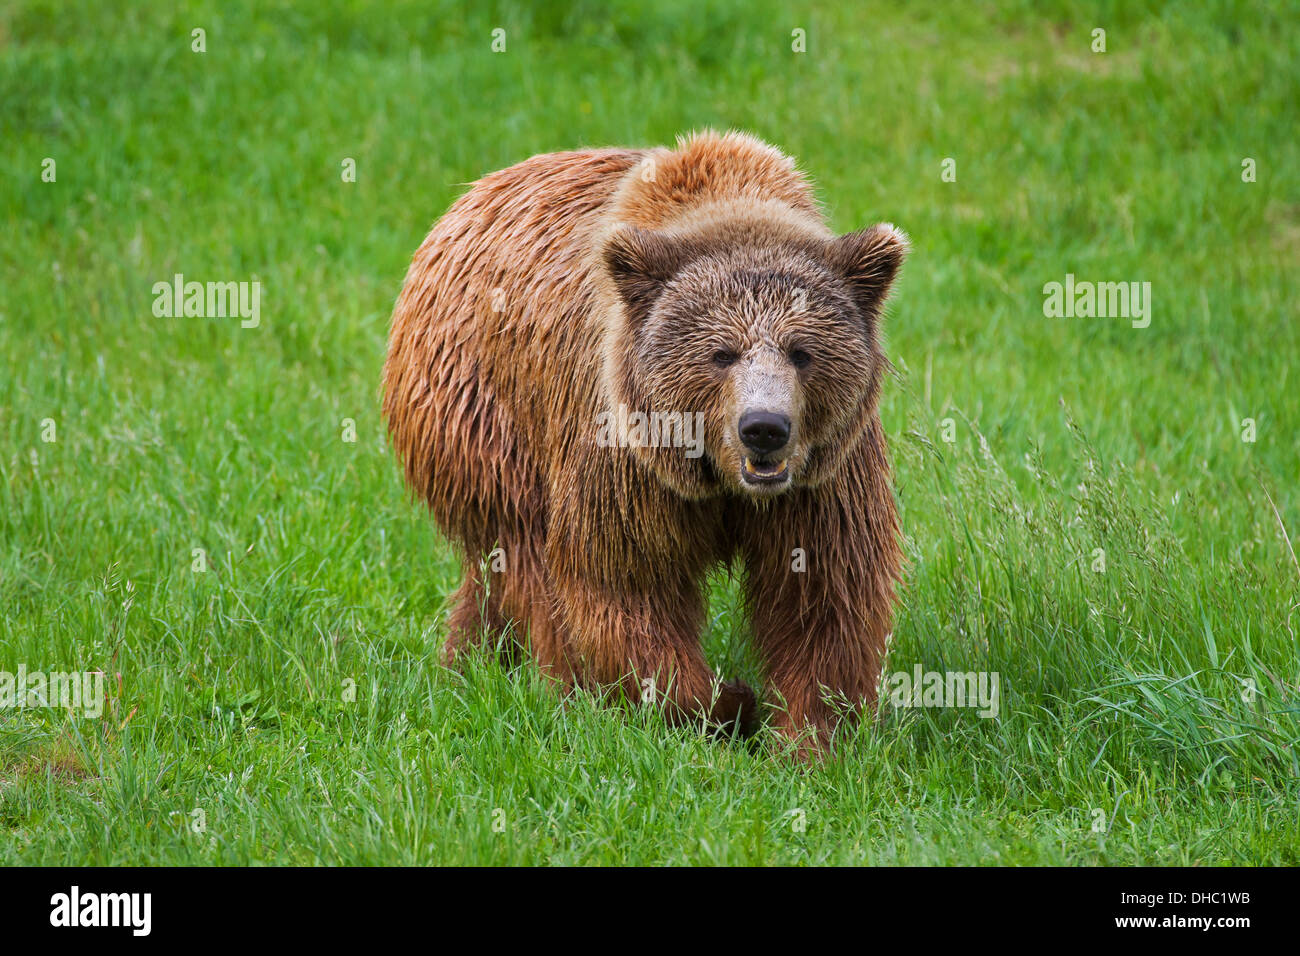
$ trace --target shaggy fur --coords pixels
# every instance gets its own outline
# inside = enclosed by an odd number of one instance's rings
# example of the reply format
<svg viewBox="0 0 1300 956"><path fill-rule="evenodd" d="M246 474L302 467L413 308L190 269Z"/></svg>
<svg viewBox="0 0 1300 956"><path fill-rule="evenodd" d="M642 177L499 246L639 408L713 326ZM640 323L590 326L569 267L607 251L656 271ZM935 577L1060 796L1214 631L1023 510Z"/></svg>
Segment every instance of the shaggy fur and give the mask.
<svg viewBox="0 0 1300 956"><path fill-rule="evenodd" d="M668 149L583 151L538 156L479 180L438 222L415 255L395 309L384 376L384 414L409 485L464 554L465 575L450 616L449 661L469 642L494 641L518 623L538 666L568 686L621 688L632 701L651 696L671 718L752 732L758 719L754 693L740 681L718 683L700 649L706 572L739 556L744 562L746 602L775 712L774 725L806 753L824 748L840 717L874 705L900 563L896 514L877 402L886 362L877 337L881 306L905 252L906 239L888 224L836 239L828 230L808 182L786 156L747 135L705 132ZM619 408L702 413L705 454L689 458L680 447L604 447L597 440L597 415ZM739 428L756 409L788 420L788 440L779 450L754 451Z"/></svg>

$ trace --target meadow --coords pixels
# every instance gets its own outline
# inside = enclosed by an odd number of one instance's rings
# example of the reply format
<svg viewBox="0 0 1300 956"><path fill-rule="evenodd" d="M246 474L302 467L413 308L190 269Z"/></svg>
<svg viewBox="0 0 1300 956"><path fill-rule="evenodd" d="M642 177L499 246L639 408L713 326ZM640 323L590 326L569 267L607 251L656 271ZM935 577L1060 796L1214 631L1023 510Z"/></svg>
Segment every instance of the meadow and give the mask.
<svg viewBox="0 0 1300 956"><path fill-rule="evenodd" d="M670 0L533 6L509 3L152 3L15 1L0 8L0 668L104 673L103 715L14 706L0 709L0 864L1300 864L1300 493L1300 375L1296 379L1300 243L1300 31L1288 5L1245 3L702 4ZM759 745L720 742L576 696L563 706L535 673L476 659L462 674L438 666L447 598L460 577L455 555L404 489L379 416L379 379L391 309L412 252L465 183L536 153L602 145L657 145L700 127L747 129L799 158L840 232L891 220L914 242L885 320L892 374L882 398L909 561L887 671L980 671L1000 674L1000 712L885 706L824 764L804 768ZM156 315L154 285L174 278L261 283L259 321ZM1150 282L1150 319L1045 316L1044 285L1077 280ZM712 582L708 652L720 671L756 681L734 576L721 569Z"/></svg>

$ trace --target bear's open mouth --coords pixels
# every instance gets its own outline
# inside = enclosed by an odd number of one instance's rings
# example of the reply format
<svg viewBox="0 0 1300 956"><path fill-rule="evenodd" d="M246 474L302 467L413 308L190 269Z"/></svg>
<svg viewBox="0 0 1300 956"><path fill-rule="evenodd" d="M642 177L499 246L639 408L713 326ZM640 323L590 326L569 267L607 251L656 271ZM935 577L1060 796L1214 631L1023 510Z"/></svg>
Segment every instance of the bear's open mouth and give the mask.
<svg viewBox="0 0 1300 956"><path fill-rule="evenodd" d="M788 459L783 459L779 461L756 461L746 456L743 463L742 478L748 484L756 485L777 484L785 482L789 478Z"/></svg>

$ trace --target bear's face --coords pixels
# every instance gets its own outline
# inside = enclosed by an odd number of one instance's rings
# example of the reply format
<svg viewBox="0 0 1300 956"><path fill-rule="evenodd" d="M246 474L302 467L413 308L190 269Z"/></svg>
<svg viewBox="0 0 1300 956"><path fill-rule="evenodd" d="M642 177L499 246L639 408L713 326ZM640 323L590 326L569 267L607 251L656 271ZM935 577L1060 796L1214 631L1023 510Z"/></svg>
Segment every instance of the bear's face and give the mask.
<svg viewBox="0 0 1300 956"><path fill-rule="evenodd" d="M905 239L891 227L879 227L832 240L717 243L632 230L618 234L606 249L606 263L623 300L626 319L621 370L616 387L628 408L674 414L698 424L703 454L692 462L678 447L643 447L636 451L667 483L694 498L723 490L755 498L773 497L795 486L813 486L825 480L859 439L875 404L884 367L877 330L881 306L905 250Z"/></svg>

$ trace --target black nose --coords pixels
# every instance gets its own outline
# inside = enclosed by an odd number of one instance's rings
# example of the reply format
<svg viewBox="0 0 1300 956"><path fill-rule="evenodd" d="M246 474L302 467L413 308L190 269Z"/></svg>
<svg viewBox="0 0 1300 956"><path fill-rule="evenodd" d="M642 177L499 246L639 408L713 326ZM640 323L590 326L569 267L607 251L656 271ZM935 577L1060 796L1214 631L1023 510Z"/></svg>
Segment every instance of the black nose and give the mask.
<svg viewBox="0 0 1300 956"><path fill-rule="evenodd" d="M765 454L773 452L781 448L788 442L790 431L790 420L788 416L770 411L750 411L743 414L739 421L739 435L745 446L756 453Z"/></svg>

